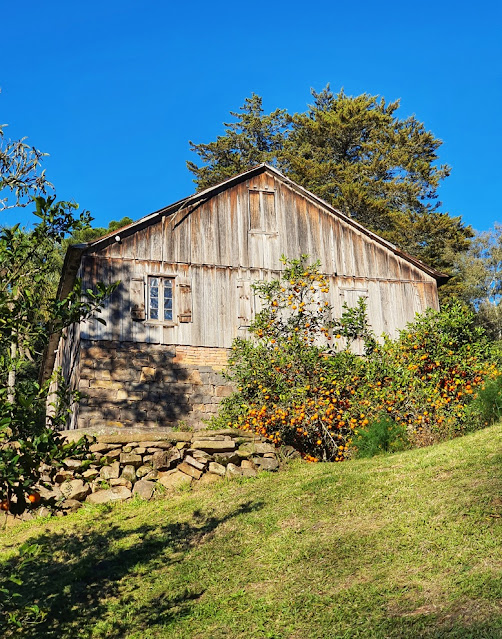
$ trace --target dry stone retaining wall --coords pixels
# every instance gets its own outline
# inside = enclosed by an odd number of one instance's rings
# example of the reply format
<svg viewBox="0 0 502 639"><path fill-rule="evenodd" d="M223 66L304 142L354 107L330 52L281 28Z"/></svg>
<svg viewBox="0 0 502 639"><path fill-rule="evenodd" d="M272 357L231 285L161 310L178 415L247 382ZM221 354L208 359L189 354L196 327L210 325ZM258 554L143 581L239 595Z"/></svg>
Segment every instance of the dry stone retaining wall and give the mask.
<svg viewBox="0 0 502 639"><path fill-rule="evenodd" d="M280 468L279 451L271 444L256 436L237 430L182 432L121 430L102 428L96 430L96 442L90 446L90 454L88 460L67 459L56 475L51 485L40 485L37 489L42 499L37 511L39 515L49 514L51 505L58 504L60 513L70 512L82 506L83 502L98 504L131 499L136 495L141 499L148 500L187 485L210 483L224 478L231 479L238 477L256 477L259 471L275 471ZM84 435L94 434L86 430L74 430L63 433L69 441L75 441ZM281 454L287 456L297 455L291 447L282 447ZM28 511L23 518L30 519L36 513Z"/></svg>

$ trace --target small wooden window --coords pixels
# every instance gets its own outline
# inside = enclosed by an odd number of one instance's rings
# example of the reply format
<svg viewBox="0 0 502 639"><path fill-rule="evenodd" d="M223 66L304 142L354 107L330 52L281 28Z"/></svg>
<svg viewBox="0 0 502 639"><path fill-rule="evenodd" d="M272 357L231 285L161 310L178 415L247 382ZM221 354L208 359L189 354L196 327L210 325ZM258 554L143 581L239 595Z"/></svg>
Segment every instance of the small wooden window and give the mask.
<svg viewBox="0 0 502 639"><path fill-rule="evenodd" d="M275 233L277 230L277 226L275 200L275 192L271 191L249 190L249 201L250 231L265 233Z"/></svg>
<svg viewBox="0 0 502 639"><path fill-rule="evenodd" d="M148 320L169 322L173 321L173 279L169 278L153 276L148 276Z"/></svg>

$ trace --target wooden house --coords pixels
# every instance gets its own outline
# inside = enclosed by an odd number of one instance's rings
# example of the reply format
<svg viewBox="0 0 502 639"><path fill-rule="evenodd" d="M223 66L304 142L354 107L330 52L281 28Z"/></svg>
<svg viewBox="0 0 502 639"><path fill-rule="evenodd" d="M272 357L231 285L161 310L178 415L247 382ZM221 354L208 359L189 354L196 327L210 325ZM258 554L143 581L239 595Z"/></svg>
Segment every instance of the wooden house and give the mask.
<svg viewBox="0 0 502 639"><path fill-rule="evenodd" d="M267 165L260 165L223 183L179 201L109 235L83 245L69 247L58 294L64 298L78 276L82 278L84 290L98 281L107 283L120 280L120 286L104 306L101 316L107 325L92 320L73 326L63 336L54 336L43 365L42 376L46 379L60 366L68 383L85 395L73 412L70 427L88 427L103 423L147 427L168 426L180 420L196 423L216 412L219 399L232 391L221 374L234 337L244 336L257 308L251 286L254 281L277 277L281 269L280 256L297 257L304 253L319 261L330 282L330 301L336 315L341 313L343 301L352 307L361 295L366 298L370 323L375 333L393 335L427 307L438 308L437 287L446 276L412 258Z"/></svg>

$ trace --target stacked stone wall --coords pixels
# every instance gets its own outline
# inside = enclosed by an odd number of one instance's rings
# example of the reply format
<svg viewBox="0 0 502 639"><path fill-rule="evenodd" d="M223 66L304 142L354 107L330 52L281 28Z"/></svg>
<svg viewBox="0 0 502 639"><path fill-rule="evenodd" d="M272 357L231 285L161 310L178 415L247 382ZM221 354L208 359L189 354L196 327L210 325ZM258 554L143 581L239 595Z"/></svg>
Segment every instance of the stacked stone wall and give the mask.
<svg viewBox="0 0 502 639"><path fill-rule="evenodd" d="M80 402L78 428L90 428L98 426L154 428L169 427L185 422L194 428L204 427L205 421L217 413L218 405L222 398L231 394L232 388L222 374L228 355L228 349L217 348L92 341L83 341L81 345L79 380L79 389L83 396Z"/></svg>
<svg viewBox="0 0 502 639"><path fill-rule="evenodd" d="M56 468L43 464L40 484L33 487L27 509L21 517L22 521L53 514L63 515L78 509L84 502L95 504L129 500L135 497L145 500L156 498L170 498L177 490L191 485L195 487L221 480L258 477L261 471L278 471L284 462L300 455L290 446L276 447L258 435L230 429L216 431L178 432L166 430L128 430L103 426L95 429L73 430L62 432L67 441L74 442L83 437L90 438L90 452L79 458L67 458ZM10 525L19 520L6 511L4 525Z"/></svg>

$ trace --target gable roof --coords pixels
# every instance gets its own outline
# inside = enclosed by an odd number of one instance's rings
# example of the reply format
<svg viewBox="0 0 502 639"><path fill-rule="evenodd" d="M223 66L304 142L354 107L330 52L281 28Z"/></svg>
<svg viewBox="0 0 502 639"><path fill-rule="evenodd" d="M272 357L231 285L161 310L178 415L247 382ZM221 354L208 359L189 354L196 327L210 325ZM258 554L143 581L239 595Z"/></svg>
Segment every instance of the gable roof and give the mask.
<svg viewBox="0 0 502 639"><path fill-rule="evenodd" d="M273 166L263 163L202 191L177 201L146 216L128 225L89 242L70 246L67 251L64 262L57 295L59 299L64 299L73 287L83 254L96 251L107 246L115 241L116 236L127 237L147 227L160 221L163 217L171 215L198 203L206 201L218 194L240 183L264 172L268 172L281 181L298 194L320 207L330 214L339 218L347 224L435 279L439 286L448 280L449 276L434 269L406 253L390 242L380 237L303 187L284 175ZM53 335L44 355L40 378L45 381L50 376L55 357L54 351L57 347L59 335Z"/></svg>
<svg viewBox="0 0 502 639"><path fill-rule="evenodd" d="M263 163L255 167L195 194L182 199L152 213L118 230L86 243L74 245L69 247L62 274L61 281L75 269L71 267L77 259L80 263L80 256L85 253L100 249L115 241L115 236L127 237L140 230L159 221L163 217L168 216L192 205L203 202L243 181L251 178L266 171L272 174L293 190L342 220L347 224L386 248L437 280L439 286L449 280L449 276L436 270L403 251L395 245L369 230L356 221L329 204L316 195L296 183L269 164ZM66 287L60 287L61 292L65 291Z"/></svg>

